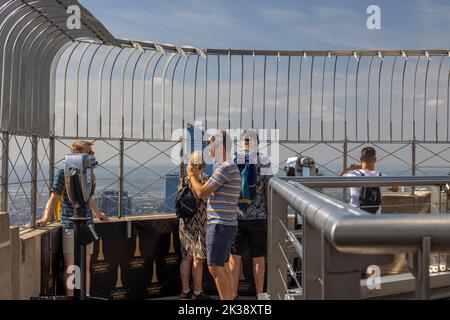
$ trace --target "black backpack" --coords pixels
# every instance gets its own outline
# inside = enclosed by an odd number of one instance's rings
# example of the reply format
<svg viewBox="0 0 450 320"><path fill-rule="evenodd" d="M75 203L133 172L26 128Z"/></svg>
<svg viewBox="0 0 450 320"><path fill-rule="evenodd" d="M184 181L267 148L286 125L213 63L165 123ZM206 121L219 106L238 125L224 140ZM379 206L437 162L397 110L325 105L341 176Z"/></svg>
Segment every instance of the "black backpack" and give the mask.
<svg viewBox="0 0 450 320"><path fill-rule="evenodd" d="M362 187L360 193L359 199L360 205L360 209L361 209L373 214L377 212L381 204L381 191L379 187ZM365 176L362 172L358 170L359 173L363 176ZM381 174L378 175L381 176Z"/></svg>
<svg viewBox="0 0 450 320"><path fill-rule="evenodd" d="M175 212L178 218L190 218L194 216L197 212L198 206L197 200L188 184L182 186L180 190L178 191L175 202Z"/></svg>
<svg viewBox="0 0 450 320"><path fill-rule="evenodd" d="M193 217L196 213L198 208L198 203L197 199L194 194L193 190L190 188L190 184L185 182L185 172L184 167L183 156L184 150L183 145L181 145L180 152L180 178L179 189L176 196L175 203L175 213L178 218L189 218Z"/></svg>

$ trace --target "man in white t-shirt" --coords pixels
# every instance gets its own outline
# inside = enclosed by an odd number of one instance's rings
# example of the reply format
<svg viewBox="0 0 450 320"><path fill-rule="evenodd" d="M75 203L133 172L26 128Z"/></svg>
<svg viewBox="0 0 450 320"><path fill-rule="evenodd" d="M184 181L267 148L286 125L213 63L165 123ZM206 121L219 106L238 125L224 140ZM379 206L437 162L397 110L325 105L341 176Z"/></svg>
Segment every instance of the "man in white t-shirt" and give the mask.
<svg viewBox="0 0 450 320"><path fill-rule="evenodd" d="M351 195L350 206L357 207L372 213L377 212L381 204L381 192L379 187L353 187L350 189ZM353 165L342 173L343 176L355 177L368 176L366 177L379 176L385 176L380 172L375 170L375 164L377 160L376 155L376 150L372 147L366 147L361 150L360 165ZM389 189L394 192L398 191L398 186L391 186ZM370 204L361 204L361 201L368 201ZM372 198L373 203L370 202Z"/></svg>

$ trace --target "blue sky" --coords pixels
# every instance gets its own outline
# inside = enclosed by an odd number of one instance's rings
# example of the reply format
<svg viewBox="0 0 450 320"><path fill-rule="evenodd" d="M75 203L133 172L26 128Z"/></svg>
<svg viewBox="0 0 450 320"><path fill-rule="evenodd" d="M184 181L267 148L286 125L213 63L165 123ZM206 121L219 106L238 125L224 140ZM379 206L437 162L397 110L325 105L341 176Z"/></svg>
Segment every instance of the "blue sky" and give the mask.
<svg viewBox="0 0 450 320"><path fill-rule="evenodd" d="M316 50L341 49L399 49L450 48L450 1L424 0L402 1L398 0L384 1L348 0L339 1L323 0L319 1L261 0L221 0L172 0L168 1L154 0L80 0L115 36L119 37L182 45L190 45L202 48L294 49ZM381 30L368 30L365 22L369 16L366 12L367 7L372 4L378 5L381 10Z"/></svg>
<svg viewBox="0 0 450 320"><path fill-rule="evenodd" d="M450 49L450 1L426 0L404 1L395 0L387 1L327 1L183 0L158 1L148 0L80 0L116 37L149 41L163 44L190 45L205 49L216 48L292 50L399 49ZM263 58L256 58L256 86L252 95L251 59L246 59L243 98L241 98L241 63L238 57L233 57L232 90L229 85L227 59L221 59L220 104L216 102L216 67L218 59L210 59L209 83L207 99L194 99L194 92L200 97L205 97L204 72L205 61L200 58L198 90L194 90L193 78L196 59L190 59L187 70L186 93L183 101L180 67L174 80L174 125L180 127L182 102L186 102L186 118L192 117L194 105L200 110L207 110L209 124L219 119L218 128L227 126L227 111L231 110L231 118L234 128L242 107L244 126L248 126L253 95L255 99L255 127L262 127L263 117L260 111L265 102L269 128L278 114L277 125L284 131L288 122L292 140L297 138L297 127L305 140L309 130L316 139L320 132L321 103L325 111L324 136L331 140L333 95L332 90L332 59L328 59L323 104L321 98L321 59L316 60L314 71L313 97L310 101L310 87L307 80L299 83L297 76L291 76L290 89L290 113L287 107L287 58L280 58L280 76L278 86L275 91L275 72L276 58L268 59L267 92L263 95ZM398 59L395 69L394 58L385 57L381 88L381 97L378 102L377 79L381 60L375 57L369 88L368 71L369 57L361 58L358 99L355 99L355 82L356 59L351 60L348 95L348 113L345 109L345 59L341 58L338 63L336 93L336 136L339 140L344 131L344 119L348 120L349 139L362 138L369 127L372 140L379 131L385 141L389 130L389 111L392 104L393 136L399 139L401 128L405 133L405 140L412 134L412 112L417 111L416 133L420 139L423 131L429 140L434 138L436 121L440 139L450 132L447 127L447 105L445 96L450 65L450 59L433 58L430 64L430 74L426 87L424 82L427 59L422 58L419 65L417 91L413 90L414 67L418 58L410 57L406 71L405 92L405 127L400 127L401 86L400 77L404 58ZM103 98L90 94L90 119L100 119L103 114L102 135L107 135L107 115L111 115L112 135L119 135L121 100L125 102L126 135L133 128L136 138L141 136L141 120L138 111L131 121L129 109L141 110L143 91L138 84L134 89L134 100L130 99L130 84L126 84L125 101L119 97L120 90L106 86L113 59L109 58L103 76ZM154 99L155 120L150 110L144 114L146 139L153 130L159 138L160 117L165 111L168 120L169 89L163 106L161 86L163 82L161 77L168 54L161 62L155 76L155 98L150 93L150 72L147 74L145 104L147 110L153 109ZM57 83L57 108L61 108L65 97L68 114L67 126L75 133L75 122L70 119L79 119L80 129L87 127L86 115L81 107L81 117L75 117L79 101L82 108L87 95L85 86L81 84L79 92L75 81L68 79L67 92L62 89L63 81ZM370 30L366 28L367 6L377 4L381 10L381 30ZM307 153L317 159L328 159L334 151L323 145ZM405 148L396 158L389 158L382 163L399 164L399 158L410 159L409 149ZM96 75L98 71L94 67L90 84L91 92L96 92L101 82ZM97 142L96 146L107 159L117 150ZM144 162L155 149L147 148L132 154ZM301 79L309 79L311 60L304 60ZM439 99L436 91L439 61L445 61L442 68ZM97 134L99 121L89 120L90 135ZM292 155L292 149L282 149L281 161ZM300 58L292 59L291 70L299 70ZM124 53L116 66L116 77L125 57ZM87 63L82 63L81 79L86 76ZM418 157L426 158L430 154L420 148ZM370 126L365 121L356 121L356 116L365 120L367 113L370 117ZM92 46L84 60L90 59L96 47ZM379 122L376 115L378 104L383 115ZM383 146L390 151L400 147L394 144ZM167 157L163 156L153 163L167 163ZM62 67L68 57L68 50L61 60ZM309 108L312 112L312 123L308 124ZM71 67L75 66L79 52L72 60ZM139 68L136 79L142 84ZM106 49L102 49L97 56L104 56ZM159 60L155 58L151 65L151 70ZM59 67L60 76L64 75L64 69ZM100 111L92 114L98 104ZM440 154L444 158L450 158L447 154ZM390 99L390 87L394 93ZM426 113L426 121L420 118ZM197 118L204 116L198 111ZM392 77L394 85L389 86ZM130 61L137 59L137 54Z"/></svg>

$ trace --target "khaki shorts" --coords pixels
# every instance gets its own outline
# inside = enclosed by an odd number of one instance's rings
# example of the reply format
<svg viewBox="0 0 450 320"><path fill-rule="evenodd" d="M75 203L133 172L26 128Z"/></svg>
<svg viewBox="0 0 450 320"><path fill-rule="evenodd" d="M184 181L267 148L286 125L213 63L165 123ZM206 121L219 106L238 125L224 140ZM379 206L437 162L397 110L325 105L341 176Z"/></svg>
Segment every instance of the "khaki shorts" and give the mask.
<svg viewBox="0 0 450 320"><path fill-rule="evenodd" d="M66 254L74 254L74 236L73 229L62 229L62 239L63 253ZM93 242L86 246L86 254L88 255L92 255L93 253L94 244Z"/></svg>

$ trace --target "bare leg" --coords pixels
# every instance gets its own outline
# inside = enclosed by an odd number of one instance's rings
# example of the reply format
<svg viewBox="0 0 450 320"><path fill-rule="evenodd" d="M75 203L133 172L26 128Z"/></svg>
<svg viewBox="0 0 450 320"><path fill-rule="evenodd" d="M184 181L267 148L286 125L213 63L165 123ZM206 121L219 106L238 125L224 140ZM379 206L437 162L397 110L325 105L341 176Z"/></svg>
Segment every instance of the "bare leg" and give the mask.
<svg viewBox="0 0 450 320"><path fill-rule="evenodd" d="M238 295L238 287L241 269L241 261L242 257L237 255L230 255L229 265L233 280L232 285L232 289L233 297L237 297Z"/></svg>
<svg viewBox="0 0 450 320"><path fill-rule="evenodd" d="M219 294L221 300L230 300L233 298L232 296L230 279L226 272L225 267L213 265L214 266L209 266L209 270L215 282L217 290Z"/></svg>
<svg viewBox="0 0 450 320"><path fill-rule="evenodd" d="M64 254L65 270L66 268L64 275L64 284L66 291L66 295L70 297L72 297L74 293L73 294L73 289L69 289L67 285L67 281L70 275L70 274L67 273L67 268L72 265L74 265L74 256L75 255L66 253Z"/></svg>
<svg viewBox="0 0 450 320"><path fill-rule="evenodd" d="M194 291L201 292L202 290L203 267L204 263L204 259L202 259L194 257L193 262L193 273L194 287Z"/></svg>
<svg viewBox="0 0 450 320"><path fill-rule="evenodd" d="M230 299L231 301L234 297L233 288L233 276L230 269L229 262L226 262L224 265L225 272L226 272L229 284L229 293Z"/></svg>
<svg viewBox="0 0 450 320"><path fill-rule="evenodd" d="M257 295L263 292L264 286L265 265L265 261L264 257L256 257L254 258L253 259L253 271L255 282L256 295Z"/></svg>
<svg viewBox="0 0 450 320"><path fill-rule="evenodd" d="M189 285L191 269L192 261L193 260L191 256L187 256L182 259L182 261L180 265L180 273L182 285L182 290L183 292L187 292L191 289Z"/></svg>

